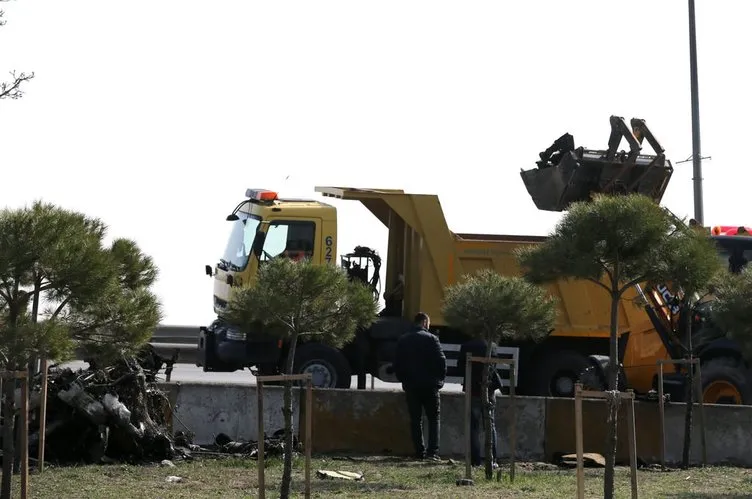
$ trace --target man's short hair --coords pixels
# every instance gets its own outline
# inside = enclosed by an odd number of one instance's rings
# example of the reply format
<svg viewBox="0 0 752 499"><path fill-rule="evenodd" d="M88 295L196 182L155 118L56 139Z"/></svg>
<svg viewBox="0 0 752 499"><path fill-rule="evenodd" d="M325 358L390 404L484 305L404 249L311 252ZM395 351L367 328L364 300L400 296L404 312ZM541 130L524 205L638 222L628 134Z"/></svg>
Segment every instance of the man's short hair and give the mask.
<svg viewBox="0 0 752 499"><path fill-rule="evenodd" d="M425 321L430 321L429 317L426 313L422 312L418 312L420 313L417 313L414 319L414 323L415 325L419 325L423 323Z"/></svg>

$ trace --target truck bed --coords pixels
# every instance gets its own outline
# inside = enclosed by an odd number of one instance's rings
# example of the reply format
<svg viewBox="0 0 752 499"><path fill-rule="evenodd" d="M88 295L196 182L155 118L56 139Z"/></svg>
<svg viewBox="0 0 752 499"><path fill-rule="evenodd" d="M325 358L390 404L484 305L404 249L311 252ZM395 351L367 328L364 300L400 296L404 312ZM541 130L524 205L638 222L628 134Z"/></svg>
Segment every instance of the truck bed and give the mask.
<svg viewBox="0 0 752 499"><path fill-rule="evenodd" d="M404 298L403 315L409 319L418 311L428 312L436 326L443 323L441 312L445 287L454 283L465 275L474 273L483 268L491 268L503 275L520 276L521 272L514 250L522 245L539 244L547 239L543 236L454 233L449 230L438 196L423 194L411 194L396 190L360 189L337 187L316 187L317 191L331 197L358 200L390 230L387 261L386 293L397 281L399 276L404 276ZM554 336L608 337L610 330L610 296L600 287L590 281L562 279L548 286L548 291L557 298L559 311ZM632 301L638 294L631 289L625 295L620 308L620 333L628 331L645 331L652 328L648 315Z"/></svg>

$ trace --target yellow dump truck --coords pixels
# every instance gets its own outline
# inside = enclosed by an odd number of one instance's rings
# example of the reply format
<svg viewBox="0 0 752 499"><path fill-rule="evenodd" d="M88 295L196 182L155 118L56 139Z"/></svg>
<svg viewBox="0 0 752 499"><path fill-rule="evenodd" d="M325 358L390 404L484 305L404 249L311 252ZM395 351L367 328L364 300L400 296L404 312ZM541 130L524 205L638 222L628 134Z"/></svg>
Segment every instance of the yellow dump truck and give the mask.
<svg viewBox="0 0 752 499"><path fill-rule="evenodd" d="M467 338L444 324L440 311L445 287L464 275L482 268L492 268L504 275L519 275L519 269L513 253L517 246L540 243L541 237L525 236L453 233L448 227L437 195L411 194L398 190L319 187L315 190L327 197L359 201L389 229L384 292L386 306L370 329L359 333L353 342L340 350L316 343L304 343L297 349L296 372L312 372L317 386L350 387L351 375L360 375L359 385L364 388L366 372L384 381L396 381L390 367L397 338L410 327L411 318L419 311L428 312L448 358L449 382L462 380L455 367L460 346ZM232 228L226 252L214 268L207 266L206 273L214 277L214 308L219 317L213 324L200 330L198 363L207 371L232 371L254 366L263 374L276 372L287 348L284 344L263 337L241 333L222 320L222 313L234 289L254 279L259 265L284 252L297 252L317 263L336 264L337 244L337 213L335 207L317 200L280 199L275 192L249 188L246 198L229 217ZM518 388L521 394L571 396L577 375L589 365L588 355L608 353L609 307L607 294L591 282L561 282L549 287L551 293L559 298L560 309L557 326L548 339L538 344L509 344L498 348L495 354L518 359ZM379 289L378 275L382 259L370 249L359 247L353 253L342 255L342 263L351 274ZM623 331L646 331L652 328L650 320L643 310L625 300L619 313Z"/></svg>
<svg viewBox="0 0 752 499"><path fill-rule="evenodd" d="M397 339L410 327L410 320L418 310L428 312L448 360L448 382L460 382L463 376L456 368L460 346L468 338L445 325L440 311L446 285L482 268L491 268L504 275L520 275L513 249L542 242L545 238L532 236L453 233L448 227L437 195L406 193L400 190L321 187L315 189L325 197L358 201L389 229L384 290L385 306L372 326L340 350L310 340L296 349L295 372L310 372L317 387L350 388L352 375L358 375L358 388L365 388L366 373L382 380L396 382L391 366ZM278 373L287 350L286 343L265 336L262 331L240 332L222 318L234 290L254 281L259 266L279 255L308 258L318 264L337 264L337 208L320 200L282 199L273 190L247 189L246 196L227 218L231 227L226 249L216 266L206 265L206 273L214 279L214 309L219 317L211 324L198 330L199 365L206 371L232 371L250 368L261 374ZM659 145L642 120L632 120L632 132L620 117L612 117L608 151L575 148L573 138L567 133L541 154L537 169L522 172L523 181L539 210L563 211L571 202L587 200L593 192L621 193L638 192L660 201L673 170ZM601 377L608 358L610 297L591 281L561 281L547 287L559 300L559 312L555 330L541 343L502 344L494 355L517 359L517 389L520 394L546 396L572 396L574 384L584 371ZM656 387L656 359L681 357L665 304L671 293L667 286L644 290L637 286L625 295L620 306L619 340L624 383L644 395ZM703 385L706 402L752 403L749 380L739 347L713 328L706 307L693 311L693 330L697 334L696 353L703 360ZM340 256L340 263L350 275L370 285L376 295L381 295L381 257L368 247L356 247L354 251ZM752 248L752 238L736 238L730 243L726 235L714 234L719 244L719 254L746 252L743 246ZM681 399L681 375L667 374L668 391ZM644 137L657 154L648 156L640 151ZM629 142L630 152L616 151L622 136ZM508 373L501 368L502 378L508 383Z"/></svg>

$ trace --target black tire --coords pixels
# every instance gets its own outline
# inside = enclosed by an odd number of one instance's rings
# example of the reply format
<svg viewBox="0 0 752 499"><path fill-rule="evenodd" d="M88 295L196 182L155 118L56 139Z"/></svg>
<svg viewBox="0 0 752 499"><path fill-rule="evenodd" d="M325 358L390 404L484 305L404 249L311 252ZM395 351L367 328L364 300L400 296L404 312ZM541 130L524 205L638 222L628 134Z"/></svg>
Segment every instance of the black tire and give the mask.
<svg viewBox="0 0 752 499"><path fill-rule="evenodd" d="M602 366L594 361L589 361L589 366L579 374L579 381L583 386L583 390L604 391L608 390L608 372L605 372ZM619 391L626 391L628 387L627 388L626 376L623 367L620 367L618 375L617 387Z"/></svg>
<svg viewBox="0 0 752 499"><path fill-rule="evenodd" d="M532 364L533 371L530 375L530 395L549 397L574 397L574 386L579 380L581 375L590 365L586 356L572 350L562 350L560 351L549 351L538 357Z"/></svg>
<svg viewBox="0 0 752 499"><path fill-rule="evenodd" d="M296 352L294 366L294 373L299 374L310 371L313 376L313 386L317 388L337 388L348 389L351 385L351 369L349 363L342 353L331 347L317 343L308 343L299 346Z"/></svg>
<svg viewBox="0 0 752 499"><path fill-rule="evenodd" d="M703 403L739 405L752 405L752 387L745 368L741 362L729 357L718 357L709 360L701 364Z"/></svg>
<svg viewBox="0 0 752 499"><path fill-rule="evenodd" d="M583 390L602 391L607 391L607 383L601 369L595 366L591 365L582 371L579 377L579 381L583 386Z"/></svg>

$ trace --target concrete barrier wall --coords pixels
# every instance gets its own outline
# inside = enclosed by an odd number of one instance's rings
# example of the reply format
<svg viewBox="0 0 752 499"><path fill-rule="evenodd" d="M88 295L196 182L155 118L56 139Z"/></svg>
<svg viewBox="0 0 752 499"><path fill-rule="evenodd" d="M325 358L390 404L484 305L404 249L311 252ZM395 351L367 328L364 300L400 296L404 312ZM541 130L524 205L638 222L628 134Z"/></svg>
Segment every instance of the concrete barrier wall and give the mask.
<svg viewBox="0 0 752 499"><path fill-rule="evenodd" d="M403 391L337 390L314 390L312 417L314 452L346 452L387 455L409 455L413 453L409 432L409 421ZM164 384L174 408L173 429L193 431L198 444L212 443L216 434L222 432L236 439L257 439L257 394L255 386L196 383ZM559 454L575 452L574 403L573 399L547 399L535 397L517 397L516 402L516 457L527 460L551 460ZM706 405L705 410L707 450L709 464L729 463L752 466L752 407ZM441 455L460 457L464 455L464 396L460 393L441 393ZM657 463L661 452L658 403L636 402L635 407L638 458L649 463ZM604 453L606 430L606 407L604 401L583 401L584 448L586 452ZM670 463L680 461L682 452L685 405L666 405L666 460ZM284 427L282 411L283 388L275 386L264 387L264 422L267 435ZM509 397L496 398L496 422L501 456L509 456ZM626 404L622 404L619 415L617 459L623 463L628 461ZM700 462L699 411L695 411L692 459ZM299 392L296 388L293 401L295 427L299 430L302 409L299 404Z"/></svg>
<svg viewBox="0 0 752 499"><path fill-rule="evenodd" d="M553 459L559 454L567 454L576 452L575 434L574 399L548 399L546 414L546 443L545 456L547 461ZM635 403L635 417L637 437L637 455L642 459L649 462L658 462L660 455L660 428L657 408L657 404L652 405ZM583 451L605 454L605 444L607 433L607 407L605 401L583 400ZM627 403L621 403L617 425L617 461L629 462L628 446Z"/></svg>
<svg viewBox="0 0 752 499"><path fill-rule="evenodd" d="M314 390L313 400L312 427L313 448L318 452L355 452L373 454L411 455L414 451L411 441L407 408L403 391ZM528 398L516 400L517 443L518 457L522 459L539 459L543 456L544 444L545 398ZM444 455L462 455L465 449L464 424L464 395L457 393L441 393L440 451ZM498 397L496 419L499 436L499 453L508 453L509 399ZM427 421L424 421L424 437L427 441Z"/></svg>
<svg viewBox="0 0 752 499"><path fill-rule="evenodd" d="M705 405L707 459L710 464L731 464L752 467L752 406ZM682 456L685 413L685 405L677 404L666 408L666 443L667 449L666 458L668 462L679 462ZM691 460L696 463L701 462L699 408L696 404L693 419L693 430ZM656 407L656 422L658 412Z"/></svg>
<svg viewBox="0 0 752 499"><path fill-rule="evenodd" d="M160 385L167 393L174 411L171 418L173 431L191 431L194 435L194 444L205 445L213 443L217 434L224 433L233 439L258 440L258 411L256 386L201 383L186 384L176 383ZM283 387L264 385L264 431L267 436L284 427L283 406ZM299 391L293 390L293 419L296 429L299 421Z"/></svg>
<svg viewBox="0 0 752 499"><path fill-rule="evenodd" d="M752 453L748 452L752 444L752 406L704 405L708 464L732 464L752 466ZM574 399L548 399L546 415L546 442L545 459L553 459L559 452L575 453L574 416ZM659 463L661 441L659 408L657 402L635 402L635 414L638 458L649 463ZM585 452L604 453L605 447L607 411L605 402L585 400L583 404L583 439ZM680 462L682 457L686 408L684 403L665 405L665 422L666 462L670 464ZM628 463L627 407L623 402L619 410L617 446L617 461ZM690 458L693 463L700 463L702 459L699 404L695 404L691 453Z"/></svg>

